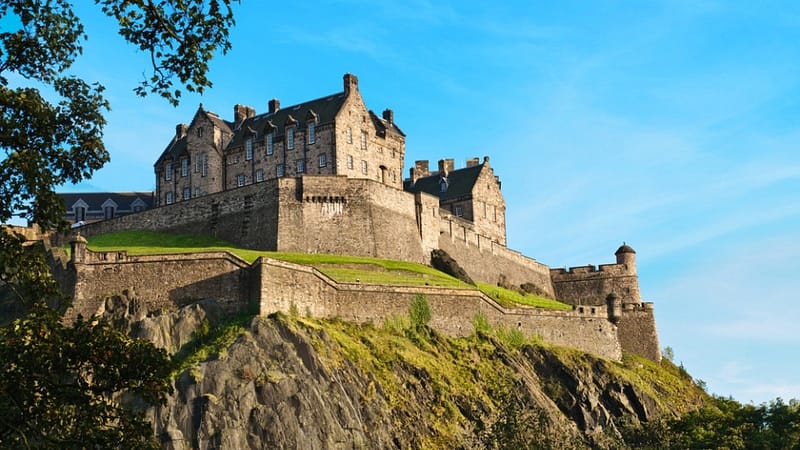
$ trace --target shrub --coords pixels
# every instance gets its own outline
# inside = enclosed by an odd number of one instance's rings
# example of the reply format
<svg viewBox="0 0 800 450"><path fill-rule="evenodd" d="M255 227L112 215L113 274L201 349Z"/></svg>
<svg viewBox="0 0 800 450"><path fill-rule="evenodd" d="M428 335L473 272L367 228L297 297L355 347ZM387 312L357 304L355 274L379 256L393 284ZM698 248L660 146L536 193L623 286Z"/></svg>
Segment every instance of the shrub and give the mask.
<svg viewBox="0 0 800 450"><path fill-rule="evenodd" d="M432 312L429 304L424 294L416 294L409 308L409 319L413 328L420 329L428 325L432 317Z"/></svg>
<svg viewBox="0 0 800 450"><path fill-rule="evenodd" d="M491 327L485 314L479 312L473 320L474 329L477 336L487 336L491 334Z"/></svg>

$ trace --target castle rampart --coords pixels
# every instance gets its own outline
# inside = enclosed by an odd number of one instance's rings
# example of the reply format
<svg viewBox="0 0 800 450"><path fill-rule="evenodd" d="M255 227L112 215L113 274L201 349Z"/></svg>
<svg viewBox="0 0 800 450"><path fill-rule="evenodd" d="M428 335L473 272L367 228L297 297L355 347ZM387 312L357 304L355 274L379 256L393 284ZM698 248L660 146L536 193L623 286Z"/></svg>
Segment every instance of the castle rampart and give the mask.
<svg viewBox="0 0 800 450"><path fill-rule="evenodd" d="M538 287L543 295L556 298L551 280L550 269L546 266L476 232L471 222L457 217L443 210L439 210L440 225L439 248L451 255L472 278L491 284L506 283L517 286L527 283L531 283Z"/></svg>
<svg viewBox="0 0 800 450"><path fill-rule="evenodd" d="M261 257L254 265L259 281L261 302L260 307L261 315L281 311L286 312L294 308L301 314L309 314L315 317L339 318L360 323L370 322L379 323L393 316L405 316L415 296L419 294L425 295L433 314L430 325L441 332L453 336L468 336L474 332L473 320L482 313L493 326L517 329L527 335L539 335L548 342L573 347L618 361L621 357L621 349L617 336L617 327L609 321L604 308L588 308L582 311L557 311L526 307L505 308L477 290L424 286L407 287L353 283L338 283L313 268ZM295 286L291 290L285 286Z"/></svg>
<svg viewBox="0 0 800 450"><path fill-rule="evenodd" d="M104 312L106 301L127 291L142 303L143 311L173 311L180 307L207 298L214 298L227 313L234 314L248 309L252 301L250 264L227 252L187 254L131 256L124 252L94 252L78 247L77 252L74 247L69 265L71 272L71 288L67 293L73 297L74 305L66 315L68 321L80 314L87 317Z"/></svg>
<svg viewBox="0 0 800 450"><path fill-rule="evenodd" d="M598 266L591 265L556 269L551 269L550 273L556 296L560 300L570 304L579 305L605 305L606 297L612 293L624 304L642 304L636 271L624 264L606 264Z"/></svg>

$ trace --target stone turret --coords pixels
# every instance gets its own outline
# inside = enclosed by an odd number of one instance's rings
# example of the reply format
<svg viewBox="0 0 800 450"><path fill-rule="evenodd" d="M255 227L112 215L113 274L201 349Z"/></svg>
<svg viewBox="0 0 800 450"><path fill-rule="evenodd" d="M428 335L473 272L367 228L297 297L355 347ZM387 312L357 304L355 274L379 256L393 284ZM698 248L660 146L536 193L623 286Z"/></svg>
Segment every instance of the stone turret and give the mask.
<svg viewBox="0 0 800 450"><path fill-rule="evenodd" d="M629 246L624 242L615 253L616 259L617 264L624 264L627 268L632 274L636 274L635 252L633 248Z"/></svg>

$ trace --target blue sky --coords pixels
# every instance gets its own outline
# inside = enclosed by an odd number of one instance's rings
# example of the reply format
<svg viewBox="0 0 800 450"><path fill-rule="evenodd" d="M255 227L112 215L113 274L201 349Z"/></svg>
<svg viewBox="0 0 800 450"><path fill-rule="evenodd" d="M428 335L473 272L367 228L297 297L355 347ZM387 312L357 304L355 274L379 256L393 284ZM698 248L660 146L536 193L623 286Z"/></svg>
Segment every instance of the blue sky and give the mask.
<svg viewBox="0 0 800 450"><path fill-rule="evenodd" d="M111 21L84 6L79 9L90 38L73 72L106 85L112 106L105 138L113 160L90 181L69 190L149 190L155 185L151 166L173 134L176 123L189 121L200 102L230 120L234 103L244 103L263 111L273 96L288 105L340 91L344 72L356 73L368 107L376 111L393 108L397 124L407 133L406 169L415 159L465 158L488 155L506 194L509 245L553 267L613 262L613 252L624 240L636 249L643 297L654 302L662 346L671 346L680 362L715 393L758 403L777 397L800 398L800 332L800 267L800 84L800 4L793 2L679 1L445 2L411 1L251 2L235 7L238 25L232 31L233 51L211 63L214 87L203 96L187 95L178 109L155 97L139 99L131 92L149 63L147 57L122 43Z"/></svg>

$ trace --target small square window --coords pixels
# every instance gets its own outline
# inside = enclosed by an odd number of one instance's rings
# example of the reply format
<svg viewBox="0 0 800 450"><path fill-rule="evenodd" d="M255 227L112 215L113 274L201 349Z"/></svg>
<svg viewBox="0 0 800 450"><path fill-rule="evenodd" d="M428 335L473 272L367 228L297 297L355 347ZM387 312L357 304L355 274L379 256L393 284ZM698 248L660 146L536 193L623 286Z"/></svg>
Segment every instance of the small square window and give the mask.
<svg viewBox="0 0 800 450"><path fill-rule="evenodd" d="M320 168L328 166L327 165L327 154L324 153L319 155L319 166Z"/></svg>
<svg viewBox="0 0 800 450"><path fill-rule="evenodd" d="M183 200L189 200L191 197L191 188L189 187L185 187L183 190Z"/></svg>
<svg viewBox="0 0 800 450"><path fill-rule="evenodd" d="M240 173L237 177L237 186L239 186L240 187L245 185L246 178L245 175L241 174Z"/></svg>
<svg viewBox="0 0 800 450"><path fill-rule="evenodd" d="M172 193L171 191L166 193L166 204L171 204L174 202L173 191Z"/></svg>
<svg viewBox="0 0 800 450"><path fill-rule="evenodd" d="M287 149L290 150L294 149L295 142L294 141L294 128L291 128L287 129Z"/></svg>
<svg viewBox="0 0 800 450"><path fill-rule="evenodd" d="M278 164L276 167L276 176L279 177L283 177L285 174L285 168L284 164Z"/></svg>
<svg viewBox="0 0 800 450"><path fill-rule="evenodd" d="M305 171L305 160L301 159L297 159L299 160L296 160L296 172L299 173L304 173Z"/></svg>
<svg viewBox="0 0 800 450"><path fill-rule="evenodd" d="M455 215L458 217L463 217L463 210L462 206L455 206Z"/></svg>
<svg viewBox="0 0 800 450"><path fill-rule="evenodd" d="M256 180L257 182L261 182L264 181L264 173L262 169L258 169L256 172Z"/></svg>

